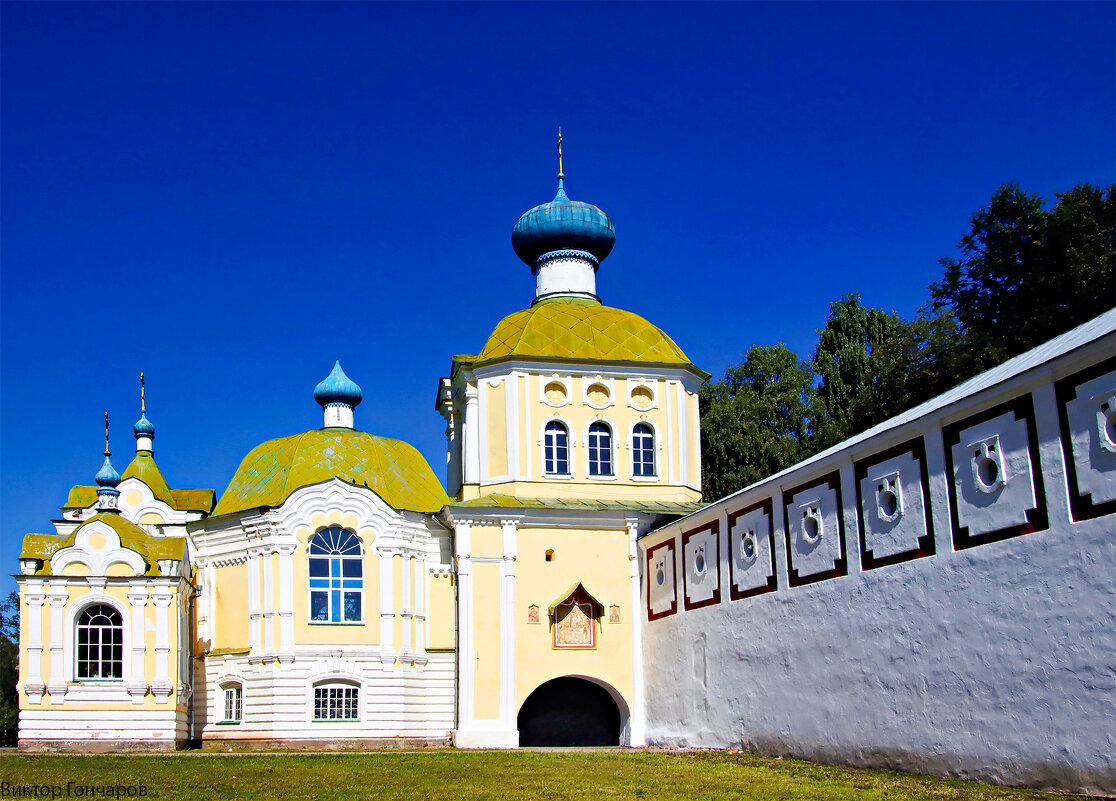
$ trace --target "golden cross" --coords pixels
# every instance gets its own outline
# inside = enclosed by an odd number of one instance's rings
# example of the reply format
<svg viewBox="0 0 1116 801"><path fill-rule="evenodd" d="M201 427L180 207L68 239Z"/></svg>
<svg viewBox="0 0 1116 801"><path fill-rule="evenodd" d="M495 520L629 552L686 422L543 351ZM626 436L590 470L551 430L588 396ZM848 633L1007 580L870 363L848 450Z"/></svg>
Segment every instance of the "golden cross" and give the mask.
<svg viewBox="0 0 1116 801"><path fill-rule="evenodd" d="M104 420L105 418L105 455L106 457L110 455L109 444L109 415L106 410Z"/></svg>
<svg viewBox="0 0 1116 801"><path fill-rule="evenodd" d="M563 172L562 141L562 137L561 128L559 128L558 136L557 145L559 160L559 173L562 174Z"/></svg>
<svg viewBox="0 0 1116 801"><path fill-rule="evenodd" d="M145 391L144 374L141 370L140 376L141 388L141 413L145 413Z"/></svg>

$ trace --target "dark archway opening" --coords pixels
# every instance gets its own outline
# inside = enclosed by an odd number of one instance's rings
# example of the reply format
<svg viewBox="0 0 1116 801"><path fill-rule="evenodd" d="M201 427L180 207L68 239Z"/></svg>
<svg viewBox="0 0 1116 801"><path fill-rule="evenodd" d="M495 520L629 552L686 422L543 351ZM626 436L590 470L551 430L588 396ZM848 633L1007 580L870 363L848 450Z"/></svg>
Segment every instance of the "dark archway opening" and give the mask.
<svg viewBox="0 0 1116 801"><path fill-rule="evenodd" d="M574 746L619 746L621 718L619 708L607 690L587 680L571 677L563 677L546 682L534 690L521 707L517 721L521 746L569 747Z"/></svg>

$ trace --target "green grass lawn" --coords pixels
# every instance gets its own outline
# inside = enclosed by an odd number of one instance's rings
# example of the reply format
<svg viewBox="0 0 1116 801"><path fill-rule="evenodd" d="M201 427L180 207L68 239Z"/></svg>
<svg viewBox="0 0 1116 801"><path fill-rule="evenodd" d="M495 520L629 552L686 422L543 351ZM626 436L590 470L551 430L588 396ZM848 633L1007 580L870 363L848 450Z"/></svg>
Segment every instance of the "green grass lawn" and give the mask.
<svg viewBox="0 0 1116 801"><path fill-rule="evenodd" d="M560 800L637 799L722 799L736 801L787 799L853 799L869 801L876 799L1051 799L1046 794L876 770L838 768L729 752L668 753L643 751L603 752L457 751L450 749L419 752L380 751L357 754L186 754L159 756L0 755L0 781L16 785L60 785L64 792L68 781L88 785L144 785L151 799L381 799L425 801L507 798Z"/></svg>

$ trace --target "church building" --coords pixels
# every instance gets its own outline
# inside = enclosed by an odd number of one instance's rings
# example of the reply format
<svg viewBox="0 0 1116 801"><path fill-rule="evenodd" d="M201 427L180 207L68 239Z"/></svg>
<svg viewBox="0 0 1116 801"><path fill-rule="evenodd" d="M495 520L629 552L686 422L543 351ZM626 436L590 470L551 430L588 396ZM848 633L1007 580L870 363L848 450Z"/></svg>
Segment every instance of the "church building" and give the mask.
<svg viewBox="0 0 1116 801"><path fill-rule="evenodd" d="M636 314L604 305L596 292L596 273L616 242L613 222L600 208L568 198L560 165L557 195L522 215L512 232L512 246L536 279L530 305L503 318L476 355L453 355L448 376L438 381L436 407L446 423L448 465L445 488L416 448L357 428L361 390L337 364L312 393L324 413L321 427L263 443L248 453L224 490L170 489L154 459L154 431L142 396L134 460L118 476L107 453L95 486L74 486L52 534L27 534L20 555L20 744L22 748L162 747L242 741L337 745L452 742L464 748L535 744L644 744L639 537L653 527L701 508L698 388L707 377L665 333Z"/></svg>
<svg viewBox="0 0 1116 801"><path fill-rule="evenodd" d="M615 243L614 223L600 208L567 197L560 161L557 196L521 215L511 245L535 278L534 298L502 319L476 353L453 355L435 390L447 446L445 484L413 446L359 429L361 390L337 362L312 392L323 413L321 427L264 442L248 452L223 491L171 488L157 464L142 382L133 460L118 474L107 451L93 484L72 487L51 533L25 535L20 556L19 747L28 751L263 747L348 748L453 744L465 748L570 745L740 747L754 752L1088 792L1116 793L1116 706L1111 670L1116 660L1116 308L765 480L710 503L702 503L698 389L708 378L660 328L631 312L603 305L595 276Z"/></svg>

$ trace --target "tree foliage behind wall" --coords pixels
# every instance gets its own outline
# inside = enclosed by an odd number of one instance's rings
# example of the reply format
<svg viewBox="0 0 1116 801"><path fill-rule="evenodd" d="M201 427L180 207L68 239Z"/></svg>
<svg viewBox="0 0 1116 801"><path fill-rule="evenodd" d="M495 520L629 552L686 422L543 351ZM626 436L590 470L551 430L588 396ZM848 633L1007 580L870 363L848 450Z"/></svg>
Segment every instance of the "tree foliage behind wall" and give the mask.
<svg viewBox="0 0 1116 801"><path fill-rule="evenodd" d="M13 591L0 605L0 746L16 746L17 740L18 702L16 687L18 679L19 602L17 594Z"/></svg>
<svg viewBox="0 0 1116 801"><path fill-rule="evenodd" d="M750 348L740 365L728 369L721 380L705 384L701 393L704 498L714 500L766 477L939 394L961 382L1116 306L1116 184L1103 189L1083 184L1059 195L1051 209L1044 199L1008 183L996 190L987 206L971 214L971 229L959 242L960 256L940 259L945 275L930 287L930 298L911 320L863 305L859 294L849 293L832 303L811 362L804 362L783 345Z"/></svg>

